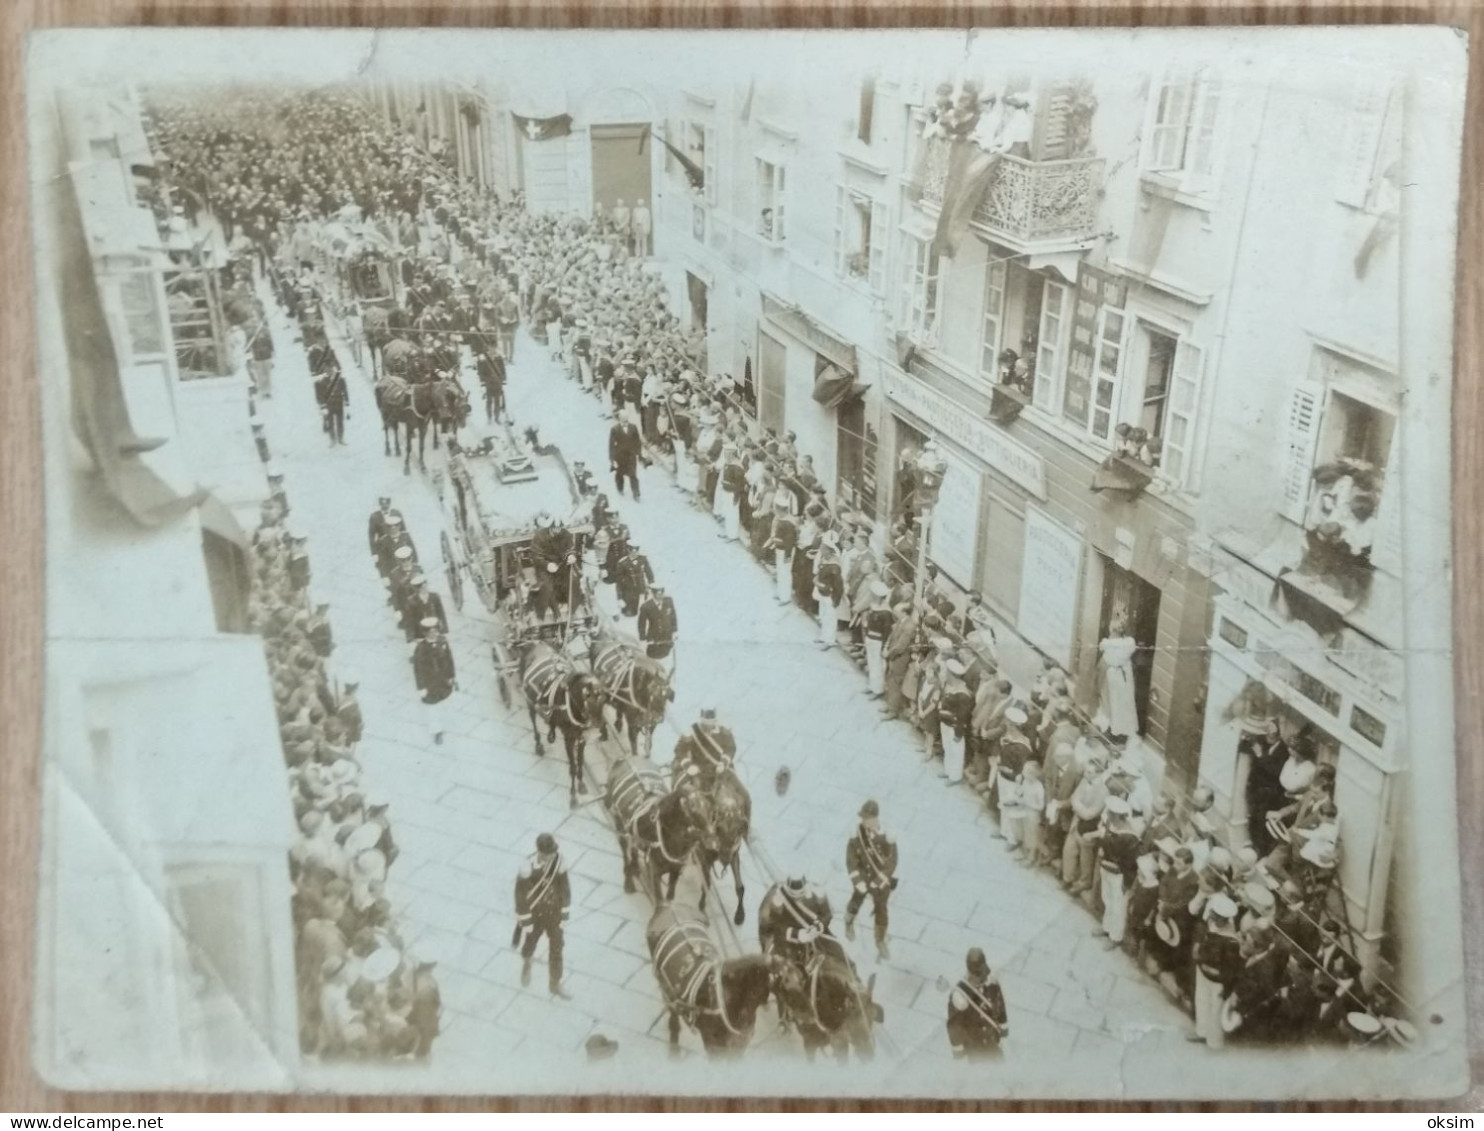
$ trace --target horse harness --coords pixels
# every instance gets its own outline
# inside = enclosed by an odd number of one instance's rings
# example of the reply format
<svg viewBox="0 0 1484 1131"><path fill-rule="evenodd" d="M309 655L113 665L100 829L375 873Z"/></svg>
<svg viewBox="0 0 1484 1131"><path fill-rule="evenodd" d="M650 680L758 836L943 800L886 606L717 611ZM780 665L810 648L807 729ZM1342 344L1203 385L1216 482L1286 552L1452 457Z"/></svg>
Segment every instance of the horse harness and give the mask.
<svg viewBox="0 0 1484 1131"><path fill-rule="evenodd" d="M639 661L624 645L612 644L600 653L593 664L596 672L603 680L605 692L609 697L647 717L652 713L638 704L634 676ZM604 663L608 656L619 657L617 664ZM609 677L614 681L610 686Z"/></svg>
<svg viewBox="0 0 1484 1131"><path fill-rule="evenodd" d="M613 799L612 808L621 812L627 797L632 797L635 790L642 796L634 810L622 819L626 833L632 837L639 836L638 827L641 821L651 820L654 828L654 845L666 862L677 867L685 862L686 857L673 855L665 844L663 822L659 819L658 808L668 794L651 790L642 775L636 769L627 780L619 785Z"/></svg>
<svg viewBox="0 0 1484 1131"><path fill-rule="evenodd" d="M732 1036L742 1036L744 1032L733 1024L727 1012L722 975L723 963L716 957L698 957L689 971L683 971L685 984L677 998L666 993L670 1005L693 1027L698 1016L708 1015L717 1017ZM662 985L669 987L663 976L668 961L673 957L684 960L685 955L706 955L711 949L710 940L701 924L678 920L665 930L653 946L654 959L662 977ZM714 1006L708 1007L701 1004L701 993L709 981L713 987Z"/></svg>
<svg viewBox="0 0 1484 1131"><path fill-rule="evenodd" d="M570 665L564 662L560 654L550 650L547 655L540 657L526 670L526 682L528 687L534 683L538 685L538 698L548 720L552 719L558 709L564 711L568 722L574 727L585 729L592 725L590 721L578 719L574 712L570 691L563 697L562 692L568 689L571 676L580 674ZM549 676L551 677L544 688L539 687L539 682Z"/></svg>

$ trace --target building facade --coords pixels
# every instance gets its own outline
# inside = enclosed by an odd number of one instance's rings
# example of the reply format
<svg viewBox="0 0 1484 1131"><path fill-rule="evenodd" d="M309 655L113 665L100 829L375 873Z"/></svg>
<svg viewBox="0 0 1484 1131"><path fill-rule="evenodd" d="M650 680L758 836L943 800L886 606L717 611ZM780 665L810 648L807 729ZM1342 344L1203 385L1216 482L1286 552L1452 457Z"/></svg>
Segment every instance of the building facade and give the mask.
<svg viewBox="0 0 1484 1131"><path fill-rule="evenodd" d="M154 163L136 102L112 87L33 100L31 135L41 171L35 198L39 250L37 315L46 460L48 577L43 838L34 1016L37 1071L57 1088L96 1087L95 1064L109 1064L115 1084L206 1086L239 1071L265 1089L289 1086L298 1062L298 1025L287 857L294 829L262 640L245 632L247 536L269 491L250 426L246 378L210 356L210 332L193 339L190 365L181 356L176 322L198 318L199 265L175 257L169 223L158 224L147 203Z"/></svg>

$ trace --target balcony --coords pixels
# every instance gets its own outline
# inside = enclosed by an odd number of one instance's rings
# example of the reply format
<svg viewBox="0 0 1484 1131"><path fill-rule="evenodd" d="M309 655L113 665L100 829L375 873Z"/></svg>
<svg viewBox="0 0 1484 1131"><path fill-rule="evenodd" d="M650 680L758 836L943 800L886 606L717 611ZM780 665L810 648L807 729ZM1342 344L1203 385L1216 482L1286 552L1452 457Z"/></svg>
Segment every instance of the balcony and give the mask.
<svg viewBox="0 0 1484 1131"><path fill-rule="evenodd" d="M1039 161L1003 154L992 171L971 219L974 226L998 242L1023 253L1050 252L1084 247L1095 234L1099 193L1106 162L1102 157L1088 156ZM927 147L921 185L921 202L936 211L942 205L952 143L940 137L922 141Z"/></svg>

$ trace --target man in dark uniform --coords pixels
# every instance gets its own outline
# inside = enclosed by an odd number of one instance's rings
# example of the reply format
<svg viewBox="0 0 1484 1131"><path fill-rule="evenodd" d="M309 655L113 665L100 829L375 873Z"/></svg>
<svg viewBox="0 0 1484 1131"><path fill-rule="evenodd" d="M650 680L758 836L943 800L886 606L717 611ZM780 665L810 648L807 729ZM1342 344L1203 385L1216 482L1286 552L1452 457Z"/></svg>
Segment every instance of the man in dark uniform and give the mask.
<svg viewBox="0 0 1484 1131"><path fill-rule="evenodd" d="M520 315L519 306L512 293L507 292L499 302L496 308L496 318L498 326L502 353L506 362L513 362L514 346Z"/></svg>
<svg viewBox="0 0 1484 1131"><path fill-rule="evenodd" d="M822 890L809 883L802 874L793 874L777 888L784 912L760 940L765 954L776 953L791 961L804 962L810 957L811 948L817 939L829 935L832 913L828 898Z"/></svg>
<svg viewBox="0 0 1484 1131"><path fill-rule="evenodd" d="M663 660L671 656L678 624L674 601L660 585L652 587L639 608L637 630L640 640L645 643L647 655L652 659Z"/></svg>
<svg viewBox="0 0 1484 1131"><path fill-rule="evenodd" d="M538 584L550 584L552 606L569 604L575 542L573 534L563 525L557 524L547 513L537 516L537 527L532 539L530 549L532 564L536 570Z"/></svg>
<svg viewBox="0 0 1484 1131"><path fill-rule="evenodd" d="M492 421L503 416L505 411L506 362L495 349L486 349L479 357L476 368L478 377L484 391L487 421Z"/></svg>
<svg viewBox="0 0 1484 1131"><path fill-rule="evenodd" d="M641 553L638 543L630 542L626 553L617 564L616 587L624 616L637 616L641 599L654 580L654 574L646 556Z"/></svg>
<svg viewBox="0 0 1484 1131"><path fill-rule="evenodd" d="M410 579L411 589L406 598L406 609L403 620L406 631L406 638L410 641L417 637L416 627L422 625L430 617L437 622L441 633L447 634L448 624L444 606L440 595L431 591L423 574L415 572Z"/></svg>
<svg viewBox="0 0 1484 1131"><path fill-rule="evenodd" d="M511 945L519 945L523 962L521 980L523 986L529 985L534 955L541 936L545 934L549 941L549 991L555 997L570 1001L571 995L562 984L564 927L569 915L571 898L569 878L555 839L550 833L542 833L537 837L535 854L526 861L515 880L514 898L517 921Z"/></svg>
<svg viewBox="0 0 1484 1131"><path fill-rule="evenodd" d="M1248 819L1248 831L1251 844L1260 857L1265 857L1277 846L1276 837L1267 824L1270 811L1282 809L1287 803L1287 796L1281 781L1281 772L1290 751L1279 734L1275 721L1266 719L1264 733L1242 737L1238 744L1238 755L1247 754L1250 764L1245 790Z"/></svg>
<svg viewBox="0 0 1484 1131"><path fill-rule="evenodd" d="M898 861L898 852L894 841L881 830L879 820L879 804L874 800L867 800L859 810L860 824L847 844L846 863L854 890L846 906L845 931L847 939L854 939L854 921L867 897L872 900L875 940L879 957L888 961L891 955L887 944L888 900L898 883L895 873Z"/></svg>
<svg viewBox="0 0 1484 1131"><path fill-rule="evenodd" d="M344 445L344 428L348 406L348 386L337 364L323 371L315 382L316 396L325 414L326 427L332 446Z"/></svg>
<svg viewBox="0 0 1484 1131"><path fill-rule="evenodd" d="M636 412L640 410L642 399L642 380L636 368L636 358L630 353L624 357L613 388L612 400L615 416L623 416L625 409L631 406Z"/></svg>
<svg viewBox="0 0 1484 1131"><path fill-rule="evenodd" d="M387 579L400 560L396 552L403 548L410 550L411 554L402 556L416 561L416 553L400 514L393 512L385 521L385 530L378 540L376 552L378 569L383 578Z"/></svg>
<svg viewBox="0 0 1484 1131"><path fill-rule="evenodd" d="M637 467L641 452L642 440L637 426L628 417L620 415L611 428L609 442L610 467L614 474L618 494L623 495L625 478L631 485L633 496L637 502L640 497L640 489L637 478Z"/></svg>
<svg viewBox="0 0 1484 1131"><path fill-rule="evenodd" d="M629 530L624 524L618 524L611 535L603 562L600 568L600 580L616 584L619 573L619 566L629 549Z"/></svg>
<svg viewBox="0 0 1484 1131"><path fill-rule="evenodd" d="M448 698L457 686L454 660L446 639L442 636L437 619L429 617L422 624L424 635L414 650L413 663L416 686L422 694L422 701L428 705L429 728L437 745L443 741L443 721L439 705Z"/></svg>
<svg viewBox="0 0 1484 1131"><path fill-rule="evenodd" d="M399 625L410 632L406 639L412 640L418 637L417 622L407 620L408 602L415 588L413 579L420 573L411 545L402 545L394 553L394 565L387 578L389 604L397 613Z"/></svg>
<svg viewBox="0 0 1484 1131"><path fill-rule="evenodd" d="M775 505L770 535L764 549L773 551L775 567L775 600L781 605L792 604L792 563L798 540L798 525L792 513L783 505Z"/></svg>
<svg viewBox="0 0 1484 1131"><path fill-rule="evenodd" d="M966 974L949 996L947 1030L954 1057L973 1059L996 1059L1001 1056L1000 1043L1009 1033L1007 1011L1001 987L993 977L983 951L976 947L967 952Z"/></svg>
<svg viewBox="0 0 1484 1131"><path fill-rule="evenodd" d="M737 749L736 741L731 729L719 723L714 707L701 710L700 718L692 727L690 733L685 734L677 741L672 765L694 767L699 775L697 780L702 790L710 790L717 773L733 764Z"/></svg>

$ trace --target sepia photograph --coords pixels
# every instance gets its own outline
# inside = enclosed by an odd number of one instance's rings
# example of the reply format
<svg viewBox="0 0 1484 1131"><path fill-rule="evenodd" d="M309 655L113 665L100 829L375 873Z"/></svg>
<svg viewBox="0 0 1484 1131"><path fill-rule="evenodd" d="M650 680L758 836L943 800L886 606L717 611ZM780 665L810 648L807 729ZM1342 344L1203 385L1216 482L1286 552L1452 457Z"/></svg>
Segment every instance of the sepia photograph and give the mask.
<svg viewBox="0 0 1484 1131"><path fill-rule="evenodd" d="M1446 1097L1468 1088L1453 698L1450 455L1455 261L1467 39L1448 27L808 32L49 30L29 37L26 109L45 510L45 681L30 1059L60 1089L497 1095L1282 1101Z"/></svg>

